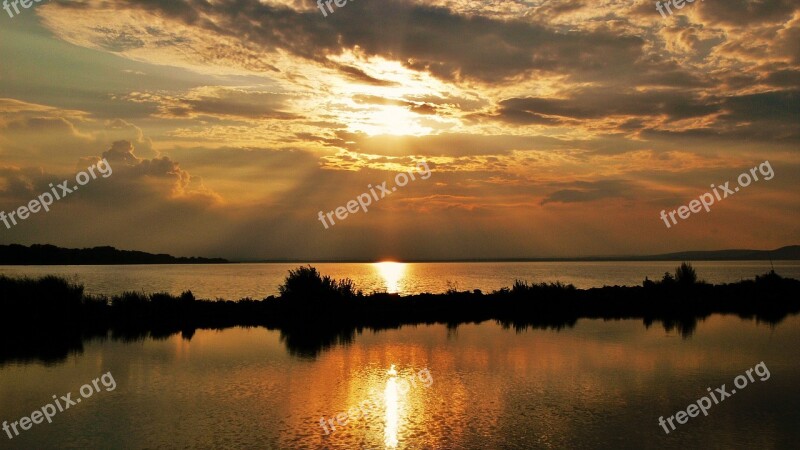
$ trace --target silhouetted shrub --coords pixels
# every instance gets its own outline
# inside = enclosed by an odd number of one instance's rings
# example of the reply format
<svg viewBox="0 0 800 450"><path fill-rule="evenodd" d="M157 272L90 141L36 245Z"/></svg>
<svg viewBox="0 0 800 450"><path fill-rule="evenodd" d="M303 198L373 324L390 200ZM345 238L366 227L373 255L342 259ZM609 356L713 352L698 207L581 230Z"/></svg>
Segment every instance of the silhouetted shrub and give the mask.
<svg viewBox="0 0 800 450"><path fill-rule="evenodd" d="M459 293L459 288L458 283L456 280L455 282L448 280L446 280L447 289L446 289L445 293L449 295L455 295Z"/></svg>
<svg viewBox="0 0 800 450"><path fill-rule="evenodd" d="M514 283L511 290L512 294L521 294L526 293L531 290L531 286L529 285L527 281L520 280L516 279Z"/></svg>
<svg viewBox="0 0 800 450"><path fill-rule="evenodd" d="M528 296L532 294L554 295L573 292L576 290L575 286L571 284L567 285L559 281L552 283L548 283L542 282L538 284L530 284L526 281L516 280L510 290L506 288L494 292L501 294L509 293L515 296Z"/></svg>
<svg viewBox="0 0 800 450"><path fill-rule="evenodd" d="M51 275L35 279L27 277L15 278L0 275L0 307L10 312L10 318L16 315L28 315L33 314L39 317L48 316L57 317L63 315L70 315L78 310L82 306L84 288L63 278Z"/></svg>
<svg viewBox="0 0 800 450"><path fill-rule="evenodd" d="M357 291L353 281L349 278L337 281L326 275L322 276L317 272L316 268L310 266L304 267L302 266L297 269L289 271L289 275L285 279L283 285L279 286L279 291L282 298L289 298L311 300L338 299L346 299L358 297L363 295L361 291Z"/></svg>
<svg viewBox="0 0 800 450"><path fill-rule="evenodd" d="M682 285L692 285L697 283L697 275L695 270L690 264L686 262L682 262L680 266L676 268L675 273L675 281Z"/></svg>
<svg viewBox="0 0 800 450"><path fill-rule="evenodd" d="M119 295L112 298L112 307L120 309L133 309L140 308L146 305L150 302L150 298L146 294L130 291L126 291Z"/></svg>
<svg viewBox="0 0 800 450"><path fill-rule="evenodd" d="M775 273L774 269L769 272L763 275L757 275L755 278L756 283L765 283L769 284L774 283L778 283L786 279Z"/></svg>
<svg viewBox="0 0 800 450"><path fill-rule="evenodd" d="M332 283L335 287L336 291L340 297L347 298L351 298L362 295L362 292L356 289L355 284L353 280L349 278L341 279L337 282L335 281Z"/></svg>

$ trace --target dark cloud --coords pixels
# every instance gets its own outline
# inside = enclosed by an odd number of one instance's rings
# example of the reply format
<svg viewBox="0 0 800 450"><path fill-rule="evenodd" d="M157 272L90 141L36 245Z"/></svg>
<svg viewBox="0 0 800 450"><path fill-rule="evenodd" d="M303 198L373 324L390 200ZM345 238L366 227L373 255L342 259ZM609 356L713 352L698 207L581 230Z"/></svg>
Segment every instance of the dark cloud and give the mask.
<svg viewBox="0 0 800 450"><path fill-rule="evenodd" d="M773 23L786 21L791 18L795 10L800 7L800 3L796 0L728 0L724 1L714 1L696 2L702 18L711 23L720 23L741 26L751 26L758 23L769 22Z"/></svg>
<svg viewBox="0 0 800 450"><path fill-rule="evenodd" d="M557 126L584 123L616 117L628 117L618 128L620 132L642 129L647 130L642 136L672 136L681 135L698 137L733 138L750 138L765 141L787 141L800 139L800 91L795 90L767 92L723 97L683 91L655 91L635 93L617 93L594 90L576 92L573 97L565 99L534 97L508 99L501 101L495 113L489 116L502 121L515 124L532 124ZM706 117L710 120L707 125L686 130L672 129L668 131L663 130L665 124L679 120Z"/></svg>
<svg viewBox="0 0 800 450"><path fill-rule="evenodd" d="M781 69L768 73L764 78L765 82L778 87L792 87L800 89L800 70Z"/></svg>
<svg viewBox="0 0 800 450"><path fill-rule="evenodd" d="M439 109L435 104L421 103L380 97L368 95L356 95L351 98L357 103L364 104L386 105L407 107L409 110L418 114L424 114L433 115L439 113Z"/></svg>
<svg viewBox="0 0 800 450"><path fill-rule="evenodd" d="M122 32L104 27L96 27L92 30L102 33L105 37L102 41L97 43L100 47L113 52L122 52L134 49L145 47L145 42L134 35L127 32Z"/></svg>
<svg viewBox="0 0 800 450"><path fill-rule="evenodd" d="M792 144L800 141L800 90L792 91L777 91L725 97L720 104L720 114L712 125L684 130L662 130L651 128L640 133L642 138L667 140L676 138L721 139L740 141L770 142Z"/></svg>
<svg viewBox="0 0 800 450"><path fill-rule="evenodd" d="M24 118L10 121L7 125L8 132L30 132L34 133L57 132L61 132L67 134L77 134L75 129L72 123L65 119L60 117L34 117L30 118Z"/></svg>
<svg viewBox="0 0 800 450"><path fill-rule="evenodd" d="M126 99L138 103L147 103L155 105L161 116L173 118L192 118L203 115L215 117L257 119L294 119L298 116L284 111L287 107L288 95L270 92L222 87L202 87L191 91L181 96L175 96L156 94L135 93L128 95Z"/></svg>
<svg viewBox="0 0 800 450"><path fill-rule="evenodd" d="M788 126L796 132L800 130L800 90L795 91L777 91L727 97L722 106L728 112L721 117L722 120L738 125L746 123L770 123L775 125L782 124Z"/></svg>
<svg viewBox="0 0 800 450"><path fill-rule="evenodd" d="M409 103L401 100L393 99L370 95L354 95L352 98L354 102L361 104L391 105L396 106L407 106Z"/></svg>
<svg viewBox="0 0 800 450"><path fill-rule="evenodd" d="M337 55L348 49L357 49L366 56L378 56L402 62L406 67L426 71L446 80L470 78L486 81L508 81L532 71L571 74L577 79L614 79L624 67L630 68L641 58L644 41L639 37L601 28L590 30L558 30L541 24L464 16L448 9L399 0L355 3L345 13L335 14L323 19L317 10L302 11L262 3L256 0L222 0L212 4L204 0L130 0L123 3L130 8L142 8L224 36L235 38L248 37L248 41L268 51L280 50L330 66L329 55ZM385 83L348 66L338 66L337 69L368 84ZM119 45L135 45L135 41L121 37L113 30L108 39ZM579 2L567 6L564 11L580 8Z"/></svg>
<svg viewBox="0 0 800 450"><path fill-rule="evenodd" d="M719 111L719 101L712 98L702 99L699 95L684 91L614 92L600 89L573 92L570 98L564 99L537 97L513 98L502 100L496 114L498 119L512 123L527 124L543 124L554 125L563 123L567 119L580 120L599 119L616 116L654 116L665 115L670 121L703 116Z"/></svg>
<svg viewBox="0 0 800 450"><path fill-rule="evenodd" d="M575 182L570 184L574 187L567 189L562 189L549 194L546 198L541 201L542 206L548 203L578 203L591 202L604 199L615 198L632 198L631 193L639 189L635 184L628 181L620 180L604 180L595 182Z"/></svg>
<svg viewBox="0 0 800 450"><path fill-rule="evenodd" d="M344 65L335 65L336 69L352 80L365 84L377 86L393 86L398 84L387 80L381 80L373 77L367 74L362 70L352 66Z"/></svg>

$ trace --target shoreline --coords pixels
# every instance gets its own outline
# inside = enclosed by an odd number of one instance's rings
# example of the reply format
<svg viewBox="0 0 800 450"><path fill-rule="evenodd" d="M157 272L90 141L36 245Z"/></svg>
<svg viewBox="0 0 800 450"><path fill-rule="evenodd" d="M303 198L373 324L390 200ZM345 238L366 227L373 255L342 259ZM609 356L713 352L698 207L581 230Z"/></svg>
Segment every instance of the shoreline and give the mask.
<svg viewBox="0 0 800 450"><path fill-rule="evenodd" d="M647 327L660 321L667 330L677 329L684 338L691 336L698 322L714 314L731 314L775 325L790 315L800 314L800 281L783 277L773 272L735 283L712 285L666 274L662 281L645 280L641 286L621 286L581 289L559 283L530 284L518 281L511 287L490 292L451 290L445 293L408 295L377 293L365 295L357 291L350 280L334 280L319 275L314 268L301 268L292 272L281 289L281 295L258 300L198 300L189 290L178 296L162 293L148 294L131 292L111 297L86 295L82 286L54 276L35 279L0 277L0 339L4 344L0 353L0 363L35 360L49 362L61 360L71 352L80 351L84 341L97 338L132 340L166 338L178 333L189 340L196 330L259 326L280 331L287 349L294 355L313 358L330 346L348 342L364 329L381 330L421 324L445 324L449 326L493 320L505 327L520 330L530 327L560 329L573 326L579 319L638 319Z"/></svg>

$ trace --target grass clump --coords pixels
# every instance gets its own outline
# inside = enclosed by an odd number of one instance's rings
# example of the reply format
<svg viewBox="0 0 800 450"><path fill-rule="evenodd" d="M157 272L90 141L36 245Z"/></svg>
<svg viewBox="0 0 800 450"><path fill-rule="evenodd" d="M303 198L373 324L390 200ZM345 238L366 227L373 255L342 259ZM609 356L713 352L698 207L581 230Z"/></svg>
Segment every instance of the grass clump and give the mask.
<svg viewBox="0 0 800 450"><path fill-rule="evenodd" d="M289 275L285 278L284 282L279 288L281 298L310 301L351 299L364 296L362 291L356 289L354 282L349 278L338 280L333 279L327 275L323 276L318 272L316 268L309 266L301 266L294 270L289 270Z"/></svg>

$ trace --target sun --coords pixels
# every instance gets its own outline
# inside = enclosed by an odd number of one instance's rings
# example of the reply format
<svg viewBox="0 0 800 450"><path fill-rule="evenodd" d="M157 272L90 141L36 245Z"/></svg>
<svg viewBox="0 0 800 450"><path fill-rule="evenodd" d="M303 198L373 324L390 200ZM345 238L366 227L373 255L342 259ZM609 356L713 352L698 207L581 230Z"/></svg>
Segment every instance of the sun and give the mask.
<svg viewBox="0 0 800 450"><path fill-rule="evenodd" d="M353 69L376 81L374 84L342 77L330 79L329 86L335 98L328 103L328 107L337 109L336 113L340 121L346 123L349 132L366 134L370 136L384 135L399 136L427 136L438 130L453 126L453 119L440 116L436 114L422 114L414 109L426 105L422 99L440 98L449 88L428 74L407 68L402 63L372 56L368 57L357 51L351 51L338 55L328 57L331 61Z"/></svg>
<svg viewBox="0 0 800 450"><path fill-rule="evenodd" d="M369 108L359 111L359 117L350 122L348 127L351 132L359 132L364 133L370 136L385 135L396 136L422 136L429 135L434 129L421 125L419 115L404 107L389 105L374 105Z"/></svg>

